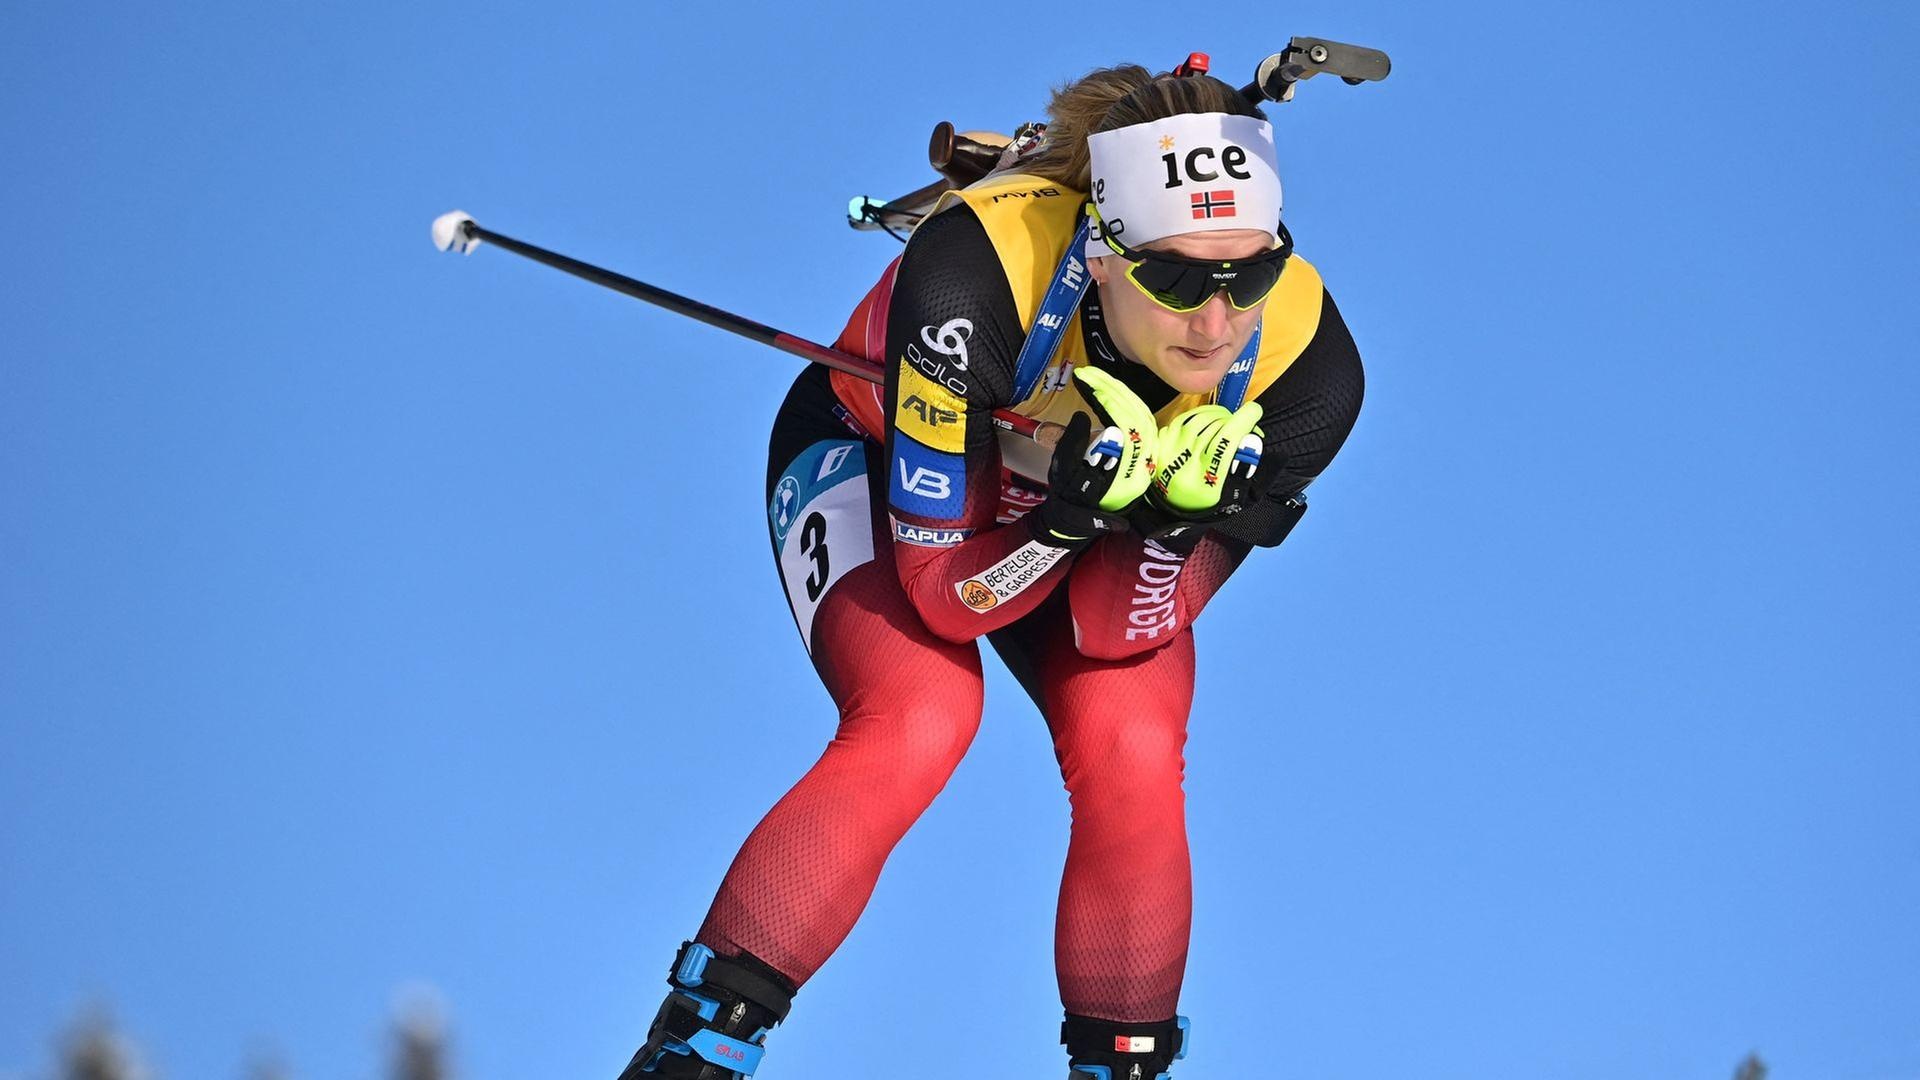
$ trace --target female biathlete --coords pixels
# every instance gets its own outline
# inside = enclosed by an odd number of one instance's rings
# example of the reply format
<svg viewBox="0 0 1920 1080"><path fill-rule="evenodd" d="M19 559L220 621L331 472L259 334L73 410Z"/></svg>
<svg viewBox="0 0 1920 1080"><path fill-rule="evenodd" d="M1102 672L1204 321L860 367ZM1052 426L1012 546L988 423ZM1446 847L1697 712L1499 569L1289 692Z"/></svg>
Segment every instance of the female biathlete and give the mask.
<svg viewBox="0 0 1920 1080"><path fill-rule="evenodd" d="M1327 466L1355 423L1364 381L1354 342L1313 266L1290 252L1270 125L1233 87L1204 75L1160 76L1129 65L1095 72L1055 93L1044 138L1001 172L947 197L859 306L837 345L886 365L884 387L813 367L797 378L772 427L767 489L772 545L802 638L841 718L824 755L746 838L698 932L674 958L667 1000L624 1076L735 1080L755 1071L767 1033L855 924L892 849L944 785L974 738L984 704L978 638L986 638L1037 704L1049 728L1071 803L1071 839L1059 896L1055 956L1072 1080L1155 1080L1184 1052L1188 1023L1176 1013L1189 939L1191 887L1182 790L1184 737L1194 684L1193 620L1253 547L1278 545L1305 508L1300 492ZM991 415L997 408L1065 426L1050 458L1031 441L1004 451Z"/></svg>

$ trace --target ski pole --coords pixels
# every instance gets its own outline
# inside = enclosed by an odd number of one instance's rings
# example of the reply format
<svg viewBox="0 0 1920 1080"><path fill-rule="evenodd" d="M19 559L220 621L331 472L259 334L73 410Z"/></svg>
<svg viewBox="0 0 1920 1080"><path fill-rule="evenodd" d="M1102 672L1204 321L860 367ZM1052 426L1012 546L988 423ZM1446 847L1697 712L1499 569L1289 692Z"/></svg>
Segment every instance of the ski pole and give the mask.
<svg viewBox="0 0 1920 1080"><path fill-rule="evenodd" d="M813 342L655 286L483 228L464 212L455 210L439 216L432 225L434 244L441 250L470 254L482 241L613 290L806 359L877 384L884 382L884 367L881 363ZM1059 425L1037 421L1004 409L993 412L992 421L997 427L1049 447L1058 439Z"/></svg>

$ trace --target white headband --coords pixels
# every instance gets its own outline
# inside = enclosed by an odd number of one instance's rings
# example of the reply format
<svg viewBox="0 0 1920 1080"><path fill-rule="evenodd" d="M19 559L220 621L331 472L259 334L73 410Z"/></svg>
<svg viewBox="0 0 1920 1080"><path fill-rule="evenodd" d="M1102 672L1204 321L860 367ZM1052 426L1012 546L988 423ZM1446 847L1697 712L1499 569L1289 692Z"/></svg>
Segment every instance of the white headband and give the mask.
<svg viewBox="0 0 1920 1080"><path fill-rule="evenodd" d="M1282 191L1270 123L1257 117L1220 113L1179 115L1094 134L1089 139L1093 199L1101 218L1116 238L1132 248L1179 233L1231 229L1258 229L1274 233L1282 210ZM1086 249L1088 257L1112 254L1095 229Z"/></svg>

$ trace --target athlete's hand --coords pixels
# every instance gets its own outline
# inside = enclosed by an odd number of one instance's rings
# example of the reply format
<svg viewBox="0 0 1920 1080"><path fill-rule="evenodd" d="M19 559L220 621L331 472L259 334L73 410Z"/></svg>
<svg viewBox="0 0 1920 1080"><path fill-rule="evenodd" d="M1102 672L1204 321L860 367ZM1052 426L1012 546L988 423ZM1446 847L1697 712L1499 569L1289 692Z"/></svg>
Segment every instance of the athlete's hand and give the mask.
<svg viewBox="0 0 1920 1080"><path fill-rule="evenodd" d="M1143 506L1130 516L1132 525L1164 546L1190 551L1206 531L1252 505L1260 495L1254 483L1264 444L1257 424L1264 410L1257 402L1248 402L1233 412L1220 405L1202 405L1178 415L1158 434L1161 459Z"/></svg>
<svg viewBox="0 0 1920 1080"><path fill-rule="evenodd" d="M1103 534L1127 531L1126 510L1137 504L1150 485L1155 470L1157 435L1153 413L1129 388L1107 373L1091 367L1075 367L1075 372L1104 427L1092 436L1092 421L1083 413L1076 413L1055 447L1049 470L1049 496L1028 518L1034 537L1059 546L1073 546Z"/></svg>
<svg viewBox="0 0 1920 1080"><path fill-rule="evenodd" d="M1049 469L1049 491L1046 499L1026 517L1031 534L1037 539L1054 546L1074 547L1097 536L1128 531L1126 514L1105 508L1104 503L1119 471L1117 448L1108 449L1104 444L1088 449L1091 422L1085 413L1075 413L1055 446Z"/></svg>
<svg viewBox="0 0 1920 1080"><path fill-rule="evenodd" d="M1124 510L1147 491L1160 457L1157 448L1158 435L1153 411L1119 380L1106 372L1090 366L1075 366L1074 377L1082 383L1088 400L1106 426L1095 440L1093 451L1111 459L1109 482L1098 500L1099 508L1109 511Z"/></svg>

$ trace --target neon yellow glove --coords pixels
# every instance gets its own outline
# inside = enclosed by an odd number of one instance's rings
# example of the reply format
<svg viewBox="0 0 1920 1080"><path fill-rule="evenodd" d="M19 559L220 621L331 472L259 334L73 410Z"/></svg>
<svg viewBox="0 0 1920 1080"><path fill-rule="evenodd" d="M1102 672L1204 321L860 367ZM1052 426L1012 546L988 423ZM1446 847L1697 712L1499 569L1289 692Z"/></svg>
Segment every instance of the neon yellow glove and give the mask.
<svg viewBox="0 0 1920 1080"><path fill-rule="evenodd" d="M1156 462L1158 433L1153 412L1133 392L1111 374L1088 365L1076 365L1073 374L1087 390L1089 400L1106 427L1093 440L1093 445L1087 453L1087 462L1112 474L1098 501L1098 508L1111 512L1123 510L1142 496L1153 479Z"/></svg>
<svg viewBox="0 0 1920 1080"><path fill-rule="evenodd" d="M1159 466L1153 480L1154 502L1179 515L1202 516L1221 511L1236 512L1246 497L1251 476L1258 465L1263 445L1257 424L1264 411L1259 402L1249 401L1233 412L1220 405L1200 405L1177 416L1158 433ZM1226 510L1226 503L1234 503L1234 510Z"/></svg>

